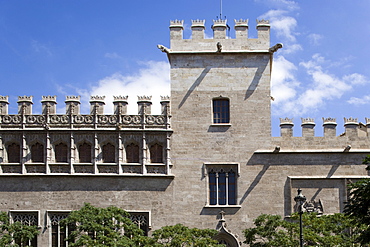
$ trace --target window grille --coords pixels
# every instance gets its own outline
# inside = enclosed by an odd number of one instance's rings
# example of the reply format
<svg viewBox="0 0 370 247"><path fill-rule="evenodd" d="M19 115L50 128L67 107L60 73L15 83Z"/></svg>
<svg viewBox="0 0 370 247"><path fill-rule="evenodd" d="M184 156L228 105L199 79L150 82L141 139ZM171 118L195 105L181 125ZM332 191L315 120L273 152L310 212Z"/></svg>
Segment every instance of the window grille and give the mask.
<svg viewBox="0 0 370 247"><path fill-rule="evenodd" d="M49 214L51 229L51 246L54 247L66 247L68 246L68 242L66 239L71 233L75 228L75 227L76 226L72 225L61 226L60 223L62 220L68 217L69 213L55 212L57 213L51 213Z"/></svg>
<svg viewBox="0 0 370 247"><path fill-rule="evenodd" d="M229 109L229 100L227 99L214 99L213 102L213 123L230 123L230 119L229 114L230 116Z"/></svg>
<svg viewBox="0 0 370 247"><path fill-rule="evenodd" d="M19 222L23 225L34 226L38 226L38 212L13 212L11 213L13 221L14 222ZM15 243L19 246L27 246L36 247L37 245L37 237L32 238L34 239L26 239L26 240L22 242L22 239L19 239L15 238Z"/></svg>
<svg viewBox="0 0 370 247"><path fill-rule="evenodd" d="M140 229L144 231L145 236L148 236L149 228L149 213L137 212L129 212L130 214L129 218L130 218L133 223L137 225Z"/></svg>

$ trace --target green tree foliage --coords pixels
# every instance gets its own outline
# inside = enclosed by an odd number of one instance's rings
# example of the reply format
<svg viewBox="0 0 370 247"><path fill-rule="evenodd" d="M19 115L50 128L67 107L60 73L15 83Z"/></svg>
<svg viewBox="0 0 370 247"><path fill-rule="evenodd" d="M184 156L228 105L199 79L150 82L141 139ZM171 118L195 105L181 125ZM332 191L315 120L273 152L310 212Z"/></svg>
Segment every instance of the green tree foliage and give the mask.
<svg viewBox="0 0 370 247"><path fill-rule="evenodd" d="M207 229L189 228L181 224L170 226L166 226L154 231L152 235L154 242L155 246L172 247L224 247L224 244L218 244L218 241L212 239L218 232L217 230Z"/></svg>
<svg viewBox="0 0 370 247"><path fill-rule="evenodd" d="M8 214L4 212L0 212L0 246L9 247L25 247L29 246L28 243L29 240L35 238L40 233L36 226L23 225L21 222L17 222L11 223Z"/></svg>
<svg viewBox="0 0 370 247"><path fill-rule="evenodd" d="M61 222L62 225L75 225L75 228L69 236L68 239L70 247L84 246L85 247L131 247L144 246L149 242L149 238L145 236L142 230L140 229L128 218L129 214L125 211L119 208L113 206L106 208L95 207L90 204L85 204L80 210L72 211L68 217Z"/></svg>
<svg viewBox="0 0 370 247"><path fill-rule="evenodd" d="M325 215L319 216L314 213L303 213L302 218L303 222L304 246L341 246L345 247L353 246L354 239L356 236L349 230L351 226L351 222L348 217L343 214ZM299 215L294 213L289 220L284 220L280 215L272 215L262 214L254 221L255 227L244 230L244 234L246 239L244 243L248 244L252 247L278 247L282 246L291 247L299 246Z"/></svg>
<svg viewBox="0 0 370 247"><path fill-rule="evenodd" d="M163 247L167 246L176 247L224 247L224 245L219 245L217 241L211 238L218 233L216 230L206 229L189 228L180 224L172 226L166 226L153 232L153 237L146 237L141 229L140 229L128 218L129 214L125 211L119 208L113 206L106 208L95 207L90 204L85 204L80 210L72 211L66 219L62 220L61 225L74 225L74 229L68 238L69 244L68 246L73 247L81 246L88 247L136 247L140 246L147 247Z"/></svg>
<svg viewBox="0 0 370 247"><path fill-rule="evenodd" d="M348 185L349 193L349 198L347 203L345 206L344 213L348 215L354 219L354 223L356 223L357 229L359 233L359 238L356 240L364 246L370 244L370 179L364 179L357 182ZM369 170L370 156L368 156L363 160L363 164L368 165L366 169Z"/></svg>

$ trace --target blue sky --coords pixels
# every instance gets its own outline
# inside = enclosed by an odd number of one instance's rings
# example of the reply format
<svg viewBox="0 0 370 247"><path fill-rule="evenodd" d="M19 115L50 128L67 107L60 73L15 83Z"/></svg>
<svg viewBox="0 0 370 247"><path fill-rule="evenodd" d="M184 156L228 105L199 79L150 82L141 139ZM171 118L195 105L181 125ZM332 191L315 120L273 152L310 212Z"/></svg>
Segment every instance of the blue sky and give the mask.
<svg viewBox="0 0 370 247"><path fill-rule="evenodd" d="M190 38L190 24L192 19L206 19L206 35L212 36L211 28L212 20L217 18L220 12L220 0L155 1L151 0L21 0L0 0L0 71L1 95L9 95L9 113L14 114L17 110L17 95L34 95L34 113L41 113L41 95L57 95L57 111L63 114L65 95L82 95L82 113L88 113L90 95L106 95L106 112L112 112L112 95L129 95L130 103L129 112L134 113L137 109L136 103L137 95L153 95L154 113L159 109L158 96L169 94L169 73L167 57L156 48L157 43L169 47L169 20L180 19L185 21L184 38ZM272 103L273 135L279 135L279 118L294 118L295 128L295 135L300 135L301 117L311 117L315 119L317 136L322 134L322 117L332 117L337 119L339 135L343 130L343 117L354 117L363 123L370 114L367 110L370 104L370 72L369 68L370 46L370 0L347 1L327 0L296 1L288 0L223 0L222 15L226 17L231 27L234 19L249 19L250 38L256 37L255 19L269 19L271 24L271 44L284 43L284 48L275 53L273 66L272 95L275 99ZM230 36L235 36L232 30Z"/></svg>

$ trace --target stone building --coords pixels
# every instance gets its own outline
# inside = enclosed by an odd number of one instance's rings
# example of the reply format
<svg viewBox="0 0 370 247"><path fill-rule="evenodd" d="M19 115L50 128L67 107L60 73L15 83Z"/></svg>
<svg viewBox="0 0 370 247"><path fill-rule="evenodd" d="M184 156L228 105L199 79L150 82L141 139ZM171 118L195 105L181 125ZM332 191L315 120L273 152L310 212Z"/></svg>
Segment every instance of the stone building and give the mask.
<svg viewBox="0 0 370 247"><path fill-rule="evenodd" d="M32 246L63 246L63 234L58 223L72 210L78 210L86 201L100 207L113 205L124 209L131 213L132 220L148 233L163 226L181 223L191 227L219 229L220 233L217 237L221 242L233 247L242 245L242 230L253 225L253 219L263 213L289 216L295 209L294 197L300 187L307 198L306 210L327 214L341 212L347 197L347 183L368 176L361 162L364 156L370 153L370 118L363 124L352 118L344 118L345 133L336 135L336 119L323 118L324 137L315 136L315 121L309 118L302 119L302 137L293 137L293 120L288 118L281 118L281 137L271 137L271 102L270 89L271 67L274 52L281 48L281 44L270 46L270 26L268 21L262 20L257 21L258 39L248 39L248 20L235 20L235 39L227 38L227 20L215 20L212 27L215 36L211 39L204 38L205 20L192 20L192 39L183 39L184 22L176 20L170 23L170 48L157 45L168 57L171 68L171 97L164 96L161 101L162 111L160 115L151 115L151 96L138 97L138 115L127 115L127 96L114 96L114 114L104 114L105 96L91 96L90 114L80 114L80 97L67 95L65 102L65 114L56 114L56 96L44 96L41 101L42 115L32 114L33 96L22 96L18 98L18 114L8 114L8 96L0 96L0 210L8 212L14 221L37 225L42 229L40 235L32 241Z"/></svg>

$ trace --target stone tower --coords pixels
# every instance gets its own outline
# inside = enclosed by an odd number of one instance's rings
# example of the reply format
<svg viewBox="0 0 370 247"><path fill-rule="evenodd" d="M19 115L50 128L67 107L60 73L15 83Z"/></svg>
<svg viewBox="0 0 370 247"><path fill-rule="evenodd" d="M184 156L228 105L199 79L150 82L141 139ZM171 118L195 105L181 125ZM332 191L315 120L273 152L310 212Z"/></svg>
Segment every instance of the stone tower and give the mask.
<svg viewBox="0 0 370 247"><path fill-rule="evenodd" d="M271 64L273 53L283 46L279 44L270 48L270 26L268 21L262 20L257 21L258 39L248 39L248 20L235 20L235 39L227 38L227 20L214 20L212 25L213 33L213 39L205 39L204 31L206 27L204 20L193 20L191 25L192 33L191 39L183 39L183 21L175 20L170 22L170 49L160 45L157 47L167 54L171 68L171 105L172 115L171 126L174 131L171 146L173 172L176 176L174 204L180 204L176 206L178 217L186 217L187 214L196 215L201 211L201 217L192 218L192 222L196 228L200 226L214 228L214 219L221 209L226 211L226 215L235 214L241 206L242 194L237 191L244 191L243 185L239 183L237 188L235 180L243 181L241 170L246 168L240 164L246 164L255 150L264 147L270 140L271 134L270 119L270 90ZM225 192L221 192L222 188L215 188L214 184L226 183ZM222 176L226 176L225 181L220 180ZM183 190L190 187L192 190ZM238 246L236 243L229 246Z"/></svg>

